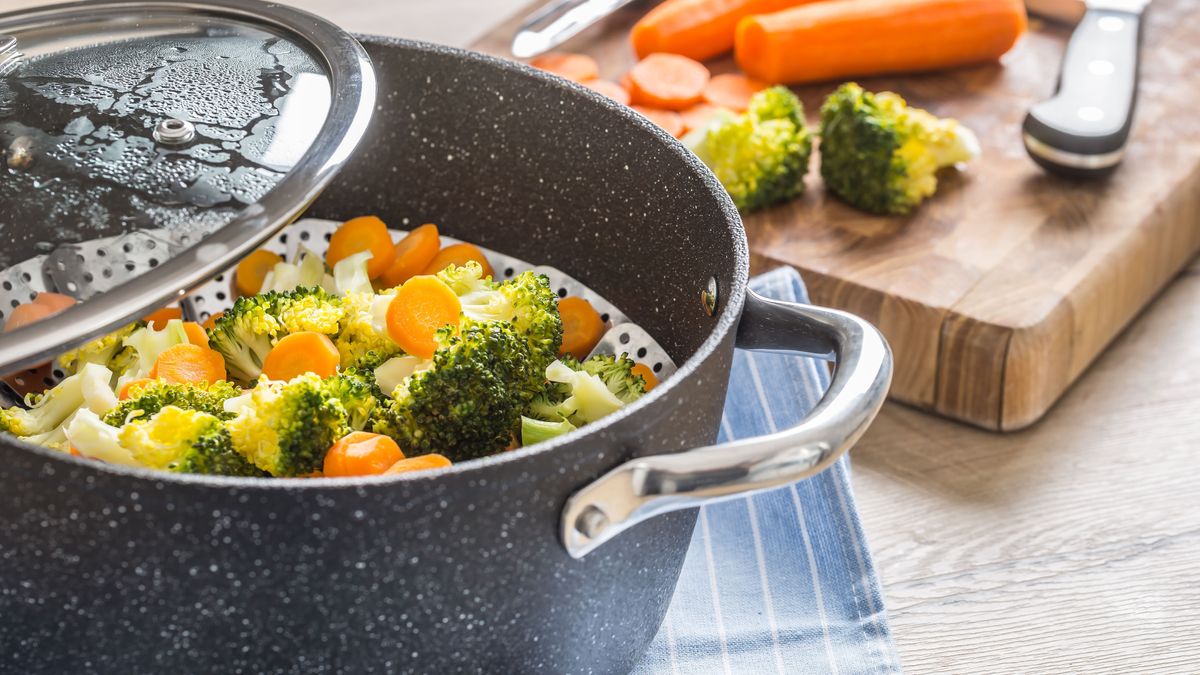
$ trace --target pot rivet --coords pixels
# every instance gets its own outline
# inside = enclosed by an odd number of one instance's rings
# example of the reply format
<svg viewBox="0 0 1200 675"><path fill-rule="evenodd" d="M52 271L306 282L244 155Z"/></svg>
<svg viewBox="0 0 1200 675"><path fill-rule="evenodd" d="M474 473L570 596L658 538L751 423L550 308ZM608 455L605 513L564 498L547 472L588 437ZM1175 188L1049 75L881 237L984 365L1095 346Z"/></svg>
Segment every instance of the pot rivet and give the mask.
<svg viewBox="0 0 1200 675"><path fill-rule="evenodd" d="M155 139L160 143L166 145L181 145L191 142L195 136L195 129L193 123L175 118L165 118L158 123L153 133Z"/></svg>
<svg viewBox="0 0 1200 675"><path fill-rule="evenodd" d="M710 277L705 287L701 292L701 302L706 312L710 317L715 315L718 303L718 284L716 278Z"/></svg>
<svg viewBox="0 0 1200 675"><path fill-rule="evenodd" d="M589 505L585 509L577 518L576 523L576 529L589 538L593 538L609 526L609 520L605 514L599 508Z"/></svg>

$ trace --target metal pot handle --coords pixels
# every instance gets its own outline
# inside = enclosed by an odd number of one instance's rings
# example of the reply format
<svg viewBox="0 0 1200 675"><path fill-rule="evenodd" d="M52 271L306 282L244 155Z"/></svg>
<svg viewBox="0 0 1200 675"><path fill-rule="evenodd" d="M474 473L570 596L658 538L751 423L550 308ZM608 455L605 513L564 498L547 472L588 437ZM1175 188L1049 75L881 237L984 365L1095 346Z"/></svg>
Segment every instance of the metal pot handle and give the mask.
<svg viewBox="0 0 1200 675"><path fill-rule="evenodd" d="M575 493L565 504L562 523L562 541L570 556L579 559L605 542L642 521L661 514L746 495L799 481L827 468L857 441L882 406L892 378L892 355L880 331L864 320L842 311L769 299L749 291L737 337L738 348L792 352L836 360L836 369L827 392L804 421L791 428L768 435L674 453L638 458L624 463Z"/></svg>

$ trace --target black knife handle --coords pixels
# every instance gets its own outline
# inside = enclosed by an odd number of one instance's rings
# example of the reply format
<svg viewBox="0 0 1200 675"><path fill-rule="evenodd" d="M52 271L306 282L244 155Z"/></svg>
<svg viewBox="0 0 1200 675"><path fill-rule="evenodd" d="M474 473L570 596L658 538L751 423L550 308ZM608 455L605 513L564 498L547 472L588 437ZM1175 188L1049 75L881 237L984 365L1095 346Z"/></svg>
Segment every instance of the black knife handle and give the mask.
<svg viewBox="0 0 1200 675"><path fill-rule="evenodd" d="M1025 144L1034 160L1049 170L1074 175L1093 175L1107 173L1120 162L1128 138L1136 103L1142 18L1141 12L1094 8L1087 11L1069 42L1055 96L1031 107L1023 126Z"/></svg>

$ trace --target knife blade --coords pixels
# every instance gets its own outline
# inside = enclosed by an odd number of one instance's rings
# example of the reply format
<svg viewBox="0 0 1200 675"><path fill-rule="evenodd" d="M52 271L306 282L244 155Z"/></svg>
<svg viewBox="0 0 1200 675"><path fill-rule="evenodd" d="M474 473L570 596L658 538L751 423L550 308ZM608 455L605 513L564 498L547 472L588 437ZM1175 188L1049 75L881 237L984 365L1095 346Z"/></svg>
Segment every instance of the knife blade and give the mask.
<svg viewBox="0 0 1200 675"><path fill-rule="evenodd" d="M1023 140L1030 155L1038 164L1052 172L1076 176L1101 175L1114 169L1124 156L1136 104L1143 13L1150 0L1088 0L1086 10L1068 44L1056 93L1049 99L1031 107L1023 123Z"/></svg>
<svg viewBox="0 0 1200 675"><path fill-rule="evenodd" d="M586 29L633 0L554 0L529 15L517 30L512 43L511 52L516 58L530 58L545 53Z"/></svg>

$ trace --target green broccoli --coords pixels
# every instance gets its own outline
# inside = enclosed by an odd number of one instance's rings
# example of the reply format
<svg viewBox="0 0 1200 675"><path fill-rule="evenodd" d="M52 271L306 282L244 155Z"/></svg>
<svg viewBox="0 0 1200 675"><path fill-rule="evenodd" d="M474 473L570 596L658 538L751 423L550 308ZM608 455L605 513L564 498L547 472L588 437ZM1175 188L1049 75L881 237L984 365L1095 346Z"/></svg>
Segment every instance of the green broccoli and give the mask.
<svg viewBox="0 0 1200 675"><path fill-rule="evenodd" d="M167 405L147 420L135 420L122 427L117 435L120 445L128 450L134 459L143 466L172 472L235 476L261 476L266 475L234 449L230 434L219 417L196 410L187 410Z"/></svg>
<svg viewBox="0 0 1200 675"><path fill-rule="evenodd" d="M456 334L448 327L438 333L439 346L430 369L417 371L406 379L375 413L373 431L393 436L408 456L439 453L458 461L491 455L506 447L518 425L524 401L523 389L531 377L531 356L528 340L510 323L497 321L481 322L465 319Z"/></svg>
<svg viewBox="0 0 1200 675"><path fill-rule="evenodd" d="M683 141L713 172L728 192L738 209L748 212L792 199L802 194L812 146L812 139L805 123L802 103L787 87L777 86L756 93L751 99L746 113L739 115L721 114L708 125L689 134Z"/></svg>
<svg viewBox="0 0 1200 675"><path fill-rule="evenodd" d="M826 99L821 110L821 174L828 189L855 207L874 214L906 214L937 190L936 173L939 169L975 158L979 152L978 142L972 132L952 119L940 119L921 109L909 108L899 95L889 92L871 94L852 82L840 87Z"/></svg>
<svg viewBox="0 0 1200 675"><path fill-rule="evenodd" d="M66 378L53 388L41 394L27 397L28 409L16 406L0 412L0 430L23 438L28 442L50 446L61 446L67 440L61 426L79 409L86 408L100 414L105 413L117 404L117 399L109 385L112 371L102 365L85 362L77 373Z"/></svg>
<svg viewBox="0 0 1200 675"><path fill-rule="evenodd" d="M524 448L576 430L576 428L571 422L564 420L557 422L550 422L539 419L521 416L521 443Z"/></svg>
<svg viewBox="0 0 1200 675"><path fill-rule="evenodd" d="M132 347L124 344L125 339L146 326L145 322L136 322L62 354L58 358L59 365L66 375L74 374L86 363L93 363L105 366L118 376L125 372L136 359L136 350Z"/></svg>
<svg viewBox="0 0 1200 675"><path fill-rule="evenodd" d="M269 381L260 382L250 393L227 401L224 407L236 416L225 424L231 435L234 448L258 467L274 476L301 476L320 470L326 453L330 446L350 430L346 408L320 378L310 373L285 382Z"/></svg>
<svg viewBox="0 0 1200 675"><path fill-rule="evenodd" d="M540 393L525 411L526 416L549 423L569 422L575 427L594 422L639 399L645 393L644 380L632 372L634 362L624 354L618 357L611 355L596 355L581 363L568 359L554 362L546 371L547 382Z"/></svg>
<svg viewBox="0 0 1200 675"><path fill-rule="evenodd" d="M344 316L340 330L334 342L339 351L343 368L350 367L371 354L381 362L401 352L400 348L387 334L385 326L387 307L395 293L381 294L352 292L346 295L343 302L344 308Z"/></svg>
<svg viewBox="0 0 1200 675"><path fill-rule="evenodd" d="M135 397L121 402L103 417L104 422L115 427L121 427L133 418L147 419L166 406L172 406L188 410L195 410L219 417L223 420L233 418L232 414L226 412L223 407L226 400L242 395L242 390L235 384L225 381L219 381L210 385L187 383L176 384L156 381L134 391Z"/></svg>
<svg viewBox="0 0 1200 675"><path fill-rule="evenodd" d="M626 353L619 356L598 354L581 363L581 369L586 373L597 376L603 381L611 393L626 404L632 403L645 394L645 382L641 376L634 374L632 370L636 364Z"/></svg>
<svg viewBox="0 0 1200 675"><path fill-rule="evenodd" d="M331 295L322 288L312 287L283 292L269 292L239 298L230 309L216 321L208 333L210 346L224 357L230 377L242 383L249 383L260 375L264 359L276 342L285 335L296 332L309 331L330 335L336 334L344 314L341 298Z"/></svg>
<svg viewBox="0 0 1200 675"><path fill-rule="evenodd" d="M352 431L368 431L372 421L372 416L376 407L384 397L376 385L373 370L361 368L349 368L325 380L323 384L327 392L340 402L346 413L347 424Z"/></svg>

